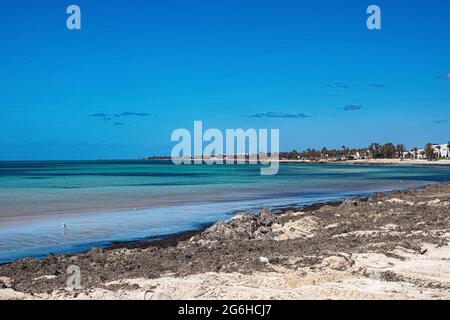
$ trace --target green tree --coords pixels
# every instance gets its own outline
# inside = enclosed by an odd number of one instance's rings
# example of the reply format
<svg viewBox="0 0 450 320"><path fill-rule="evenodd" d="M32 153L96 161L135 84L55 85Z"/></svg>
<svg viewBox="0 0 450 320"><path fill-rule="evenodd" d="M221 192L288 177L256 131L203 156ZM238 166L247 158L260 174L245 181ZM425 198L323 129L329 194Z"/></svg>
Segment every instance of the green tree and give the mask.
<svg viewBox="0 0 450 320"><path fill-rule="evenodd" d="M398 153L398 158L403 159L403 154L405 151L406 150L404 145L402 144L398 144L396 147L397 155Z"/></svg>
<svg viewBox="0 0 450 320"><path fill-rule="evenodd" d="M411 150L413 150L414 158L417 159L418 157L418 149L419 148L415 147Z"/></svg>
<svg viewBox="0 0 450 320"><path fill-rule="evenodd" d="M448 141L447 146L447 157L450 157L450 141Z"/></svg>
<svg viewBox="0 0 450 320"><path fill-rule="evenodd" d="M435 154L433 146L431 143L427 143L429 144L426 144L424 149L427 159L431 161L432 160L435 158Z"/></svg>
<svg viewBox="0 0 450 320"><path fill-rule="evenodd" d="M381 152L381 147L379 143L372 143L369 147L368 149L371 157L377 159L375 158L380 158L382 157Z"/></svg>
<svg viewBox="0 0 450 320"><path fill-rule="evenodd" d="M396 149L394 145L391 143L387 143L382 146L382 157L390 159L394 157L396 153Z"/></svg>

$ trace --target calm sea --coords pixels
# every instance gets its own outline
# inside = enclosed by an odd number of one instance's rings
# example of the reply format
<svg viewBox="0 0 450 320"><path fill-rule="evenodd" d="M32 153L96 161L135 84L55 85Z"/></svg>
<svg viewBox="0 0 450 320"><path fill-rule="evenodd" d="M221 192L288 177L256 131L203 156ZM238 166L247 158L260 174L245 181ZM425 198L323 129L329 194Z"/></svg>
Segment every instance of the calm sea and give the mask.
<svg viewBox="0 0 450 320"><path fill-rule="evenodd" d="M272 208L301 205L369 194L373 192L420 186L433 182L450 181L450 167L393 166L302 164L282 164L278 176L261 176L259 167L254 165L192 165L174 166L170 162L156 161L104 161L78 162L0 162L0 263L31 256L38 257L54 254L80 252L95 246L104 246L114 241L127 241L168 235L197 228L203 225L223 219L240 210L254 211L263 206Z"/></svg>

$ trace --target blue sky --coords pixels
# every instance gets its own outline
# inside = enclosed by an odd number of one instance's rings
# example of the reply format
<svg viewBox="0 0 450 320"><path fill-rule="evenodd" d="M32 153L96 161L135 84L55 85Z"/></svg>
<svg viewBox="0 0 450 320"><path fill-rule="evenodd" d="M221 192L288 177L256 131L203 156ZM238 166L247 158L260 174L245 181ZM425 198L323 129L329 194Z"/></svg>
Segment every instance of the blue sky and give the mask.
<svg viewBox="0 0 450 320"><path fill-rule="evenodd" d="M202 120L207 128L280 128L281 149L304 149L310 147L366 146L372 142L392 142L421 146L430 141L443 143L450 140L450 20L450 2L445 0L411 1L299 1L229 0L225 1L171 0L160 1L52 0L29 1L9 0L0 4L0 159L65 159L136 158L156 154L171 154L170 134L176 128L193 128L193 120ZM366 7L377 3L382 9L382 31L371 31L366 28ZM66 27L66 8L71 4L80 5L82 12L82 31L69 31Z"/></svg>

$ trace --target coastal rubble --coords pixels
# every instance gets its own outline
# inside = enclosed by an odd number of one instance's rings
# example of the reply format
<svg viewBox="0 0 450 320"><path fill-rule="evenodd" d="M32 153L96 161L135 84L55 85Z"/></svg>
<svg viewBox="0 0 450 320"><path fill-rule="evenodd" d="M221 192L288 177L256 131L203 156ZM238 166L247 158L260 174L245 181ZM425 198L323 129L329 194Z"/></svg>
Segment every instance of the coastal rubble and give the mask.
<svg viewBox="0 0 450 320"><path fill-rule="evenodd" d="M157 241L147 241L117 248L93 249L86 253L69 256L53 256L43 259L26 259L0 266L0 299L242 299L450 299L450 184L440 184L418 189L375 194L365 199L352 199L341 202L286 209L277 215L264 208L258 215L241 213L226 221L219 222L201 231ZM80 267L82 290L66 290L67 268L70 264Z"/></svg>

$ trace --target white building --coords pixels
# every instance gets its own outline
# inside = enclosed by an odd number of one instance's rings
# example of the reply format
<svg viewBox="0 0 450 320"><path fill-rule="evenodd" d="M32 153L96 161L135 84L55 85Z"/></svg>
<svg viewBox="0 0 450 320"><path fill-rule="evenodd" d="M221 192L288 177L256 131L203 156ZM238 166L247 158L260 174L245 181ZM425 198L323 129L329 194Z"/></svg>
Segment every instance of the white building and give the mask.
<svg viewBox="0 0 450 320"><path fill-rule="evenodd" d="M414 158L414 156L413 151L406 151L402 153L403 157L404 158Z"/></svg>
<svg viewBox="0 0 450 320"><path fill-rule="evenodd" d="M424 159L426 158L426 154L424 149L418 149L417 152L417 159ZM413 153L414 155L414 150Z"/></svg>
<svg viewBox="0 0 450 320"><path fill-rule="evenodd" d="M450 150L447 145L448 144L433 144L433 148L435 155L440 157L441 158L450 158ZM427 157L424 149L418 149L417 152L417 159L426 159ZM415 152L412 150L410 150L410 153L414 155L415 155Z"/></svg>
<svg viewBox="0 0 450 320"><path fill-rule="evenodd" d="M437 145L433 145L433 149L435 150L435 154L439 156L441 158L449 158L450 156L450 152L448 147L447 144L443 144L439 145L435 144Z"/></svg>

